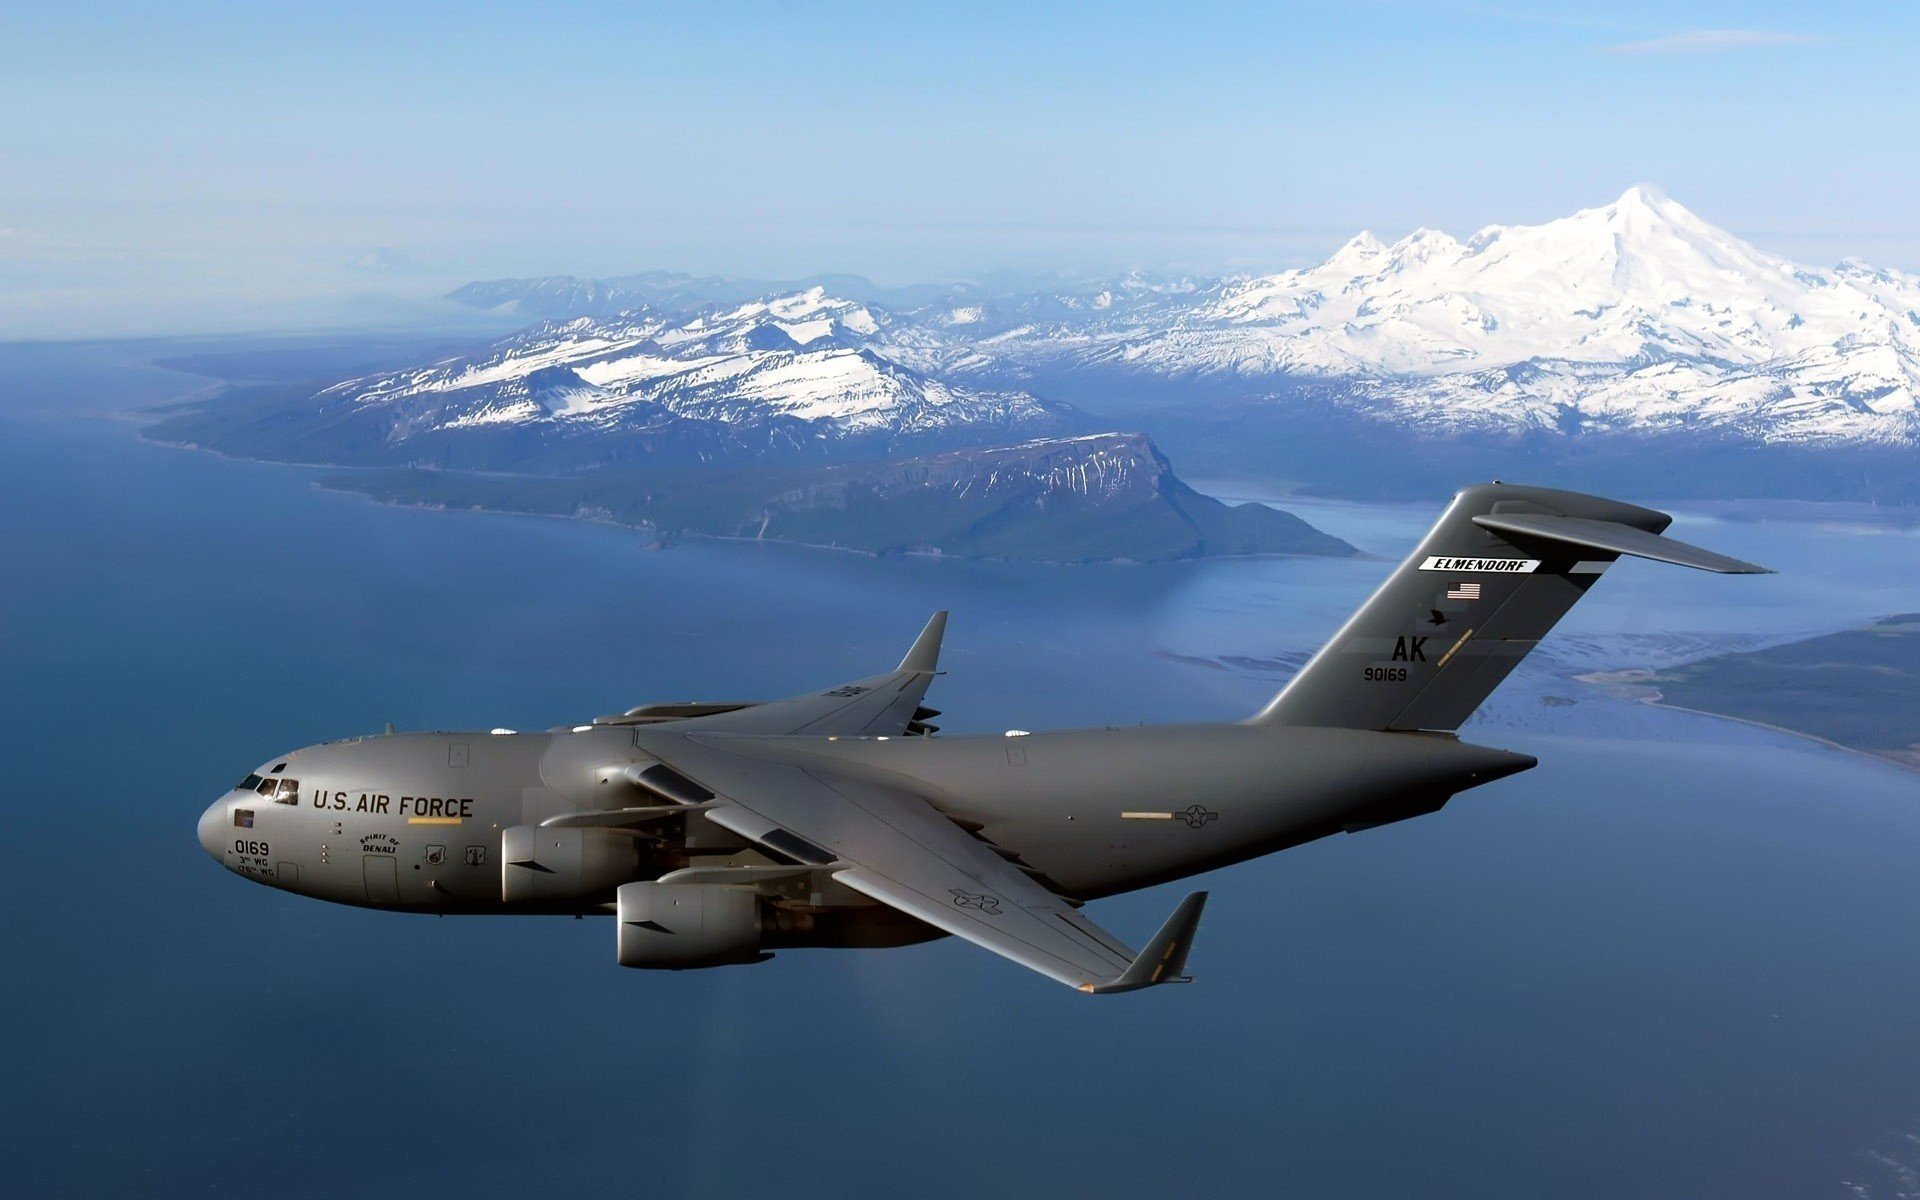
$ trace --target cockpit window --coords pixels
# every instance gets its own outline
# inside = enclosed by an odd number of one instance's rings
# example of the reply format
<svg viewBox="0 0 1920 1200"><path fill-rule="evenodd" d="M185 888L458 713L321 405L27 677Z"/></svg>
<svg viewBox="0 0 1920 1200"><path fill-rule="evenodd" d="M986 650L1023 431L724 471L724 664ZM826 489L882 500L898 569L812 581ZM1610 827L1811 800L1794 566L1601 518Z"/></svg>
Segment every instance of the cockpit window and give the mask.
<svg viewBox="0 0 1920 1200"><path fill-rule="evenodd" d="M270 778L260 780L255 789L261 795L271 798L276 790L277 781Z"/></svg>
<svg viewBox="0 0 1920 1200"><path fill-rule="evenodd" d="M250 773L237 785L235 790L248 791L253 791L263 782L262 777L257 774Z"/></svg>
<svg viewBox="0 0 1920 1200"><path fill-rule="evenodd" d="M300 783L296 780L283 778L279 780L277 792L272 797L276 803L285 804L297 804Z"/></svg>

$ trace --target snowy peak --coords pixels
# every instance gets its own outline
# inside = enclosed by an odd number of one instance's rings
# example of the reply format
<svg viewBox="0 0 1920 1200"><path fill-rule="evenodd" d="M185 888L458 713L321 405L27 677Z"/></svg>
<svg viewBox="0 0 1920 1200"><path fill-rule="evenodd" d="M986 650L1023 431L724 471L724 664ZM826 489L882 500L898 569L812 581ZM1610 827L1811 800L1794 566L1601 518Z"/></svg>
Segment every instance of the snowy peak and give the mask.
<svg viewBox="0 0 1920 1200"><path fill-rule="evenodd" d="M719 319L723 322L776 327L798 346L807 346L827 337L855 343L880 332L881 325L873 310L859 303L830 296L824 287L817 287L744 305Z"/></svg>
<svg viewBox="0 0 1920 1200"><path fill-rule="evenodd" d="M1646 186L1633 187L1611 205L1580 211L1565 219L1531 227L1491 227L1475 235L1450 276L1433 280L1434 285L1472 289L1513 313L1529 298L1537 305L1533 317L1544 329L1572 337L1564 357L1578 357L1583 349L1610 350L1622 360L1640 357L1648 347L1632 344L1645 330L1625 328L1627 315L1657 327L1650 339L1658 348L1679 352L1691 347L1745 359L1778 354L1795 305L1805 301L1810 277L1790 264L1704 222L1685 207ZM1602 302L1618 314L1611 322L1592 317L1605 331L1558 328L1553 319L1584 316ZM1736 307L1746 310L1746 321L1729 322L1721 318ZM1551 355L1553 345L1527 347Z"/></svg>
<svg viewBox="0 0 1920 1200"><path fill-rule="evenodd" d="M1387 245L1381 241L1370 231L1363 230L1347 242L1327 260L1326 266L1338 270L1351 270L1356 276L1366 272L1387 251Z"/></svg>
<svg viewBox="0 0 1920 1200"><path fill-rule="evenodd" d="M890 318L866 305L831 295L824 287L816 286L802 291L765 297L741 304L716 308L702 313L662 337L662 344L683 352L698 345L705 353L736 353L755 350L822 348L829 345L856 346L877 335Z"/></svg>
<svg viewBox="0 0 1920 1200"><path fill-rule="evenodd" d="M866 344L893 318L817 287L740 304L717 305L684 320L641 309L606 318L585 317L545 322L470 356L343 382L319 394L323 418L375 429L394 453L424 437L516 434L580 445L596 440L609 456L619 457L621 438L641 437L657 444L668 430L697 435L699 455L709 458L779 451L827 452L835 443L927 439L968 442L984 431L1032 435L1070 430L1080 422L1077 412L1022 392L971 387L934 378L884 357Z"/></svg>
<svg viewBox="0 0 1920 1200"><path fill-rule="evenodd" d="M1363 233L1318 267L1248 280L1229 289L1206 316L1224 323L1267 325L1299 336L1272 349L1273 366L1336 373L1357 370L1416 373L1510 364L1538 358L1622 363L1690 355L1754 364L1840 337L1835 323L1850 323L1852 299L1832 276L1800 269L1712 226L1653 188L1636 185L1611 204L1536 226L1488 226L1463 243L1442 232L1423 228L1388 246Z"/></svg>
<svg viewBox="0 0 1920 1200"><path fill-rule="evenodd" d="M848 387L847 413L861 411L890 385L829 353L863 351L950 388L962 380L1024 380L1093 366L1174 379L1205 375L1262 379L1310 377L1360 384L1342 393L1430 425L1545 430L1705 430L1751 440L1912 442L1920 415L1920 278L1851 261L1828 270L1801 266L1720 229L1651 185L1634 185L1610 202L1535 225L1490 225L1463 239L1426 227L1391 242L1362 231L1318 265L1250 278L1050 278L1028 292L958 284L892 310L855 298L831 281L740 294L693 312L642 310L592 322L541 327L482 361L431 370L390 386L418 389L491 385L564 361L589 385L629 396L689 370L759 377L777 356L807 356L815 371ZM823 405L815 384L797 385L792 402L804 412ZM566 404L568 416L593 410Z"/></svg>
<svg viewBox="0 0 1920 1200"><path fill-rule="evenodd" d="M1031 325L976 344L981 368L1061 359L1166 375L1316 376L1371 381L1359 392L1414 407L1423 422L1536 428L1688 428L1696 424L1768 440L1911 440L1920 413L1920 279L1851 262L1829 270L1805 268L1719 229L1652 186L1636 185L1611 202L1537 225L1490 225L1464 240L1424 227L1390 244L1360 233L1315 267L1232 281L1179 298L1179 306L1134 309L1070 328ZM1419 397L1450 397L1446 405L1420 403Z"/></svg>

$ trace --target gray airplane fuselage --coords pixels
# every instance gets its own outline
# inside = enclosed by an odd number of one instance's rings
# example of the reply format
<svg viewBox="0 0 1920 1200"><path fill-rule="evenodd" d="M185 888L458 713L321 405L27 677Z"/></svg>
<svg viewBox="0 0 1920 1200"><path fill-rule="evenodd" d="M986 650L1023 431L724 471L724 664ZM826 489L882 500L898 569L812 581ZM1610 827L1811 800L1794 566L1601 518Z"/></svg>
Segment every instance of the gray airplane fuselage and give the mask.
<svg viewBox="0 0 1920 1200"><path fill-rule="evenodd" d="M937 800L939 809L1072 898L1091 899L1186 876L1338 832L1431 812L1455 792L1533 766L1533 759L1440 736L1221 724L1086 729L1007 736L751 738L756 754L803 764L829 750L834 771L908 783ZM654 760L648 749L669 725L532 733L409 733L361 737L311 746L263 764L256 775L296 785L279 799L236 789L212 804L198 823L201 845L230 870L250 879L331 902L386 909L446 913L521 912L606 913L605 888L554 899L513 901L503 891L503 831L562 815L635 803L622 771ZM762 849L689 813L652 827L645 837L601 837L617 851L632 850L631 880L650 879L687 866L773 865Z"/></svg>
<svg viewBox="0 0 1920 1200"><path fill-rule="evenodd" d="M787 946L894 946L950 933L1085 993L1113 994L1180 980L1207 894L1191 893L1137 952L1079 910L1085 901L1199 873L1315 839L1433 813L1457 793L1535 766L1533 757L1459 741L1458 729L1621 555L1725 574L1765 574L1764 568L1665 537L1668 514L1586 494L1498 483L1463 488L1419 545L1267 705L1245 722L938 737L923 700L936 674L947 614L936 613L894 671L762 704L653 704L559 731L391 734L320 744L263 765L201 816L200 843L230 870L273 886L340 903L419 912L616 914L616 962L672 970L760 961Z"/></svg>

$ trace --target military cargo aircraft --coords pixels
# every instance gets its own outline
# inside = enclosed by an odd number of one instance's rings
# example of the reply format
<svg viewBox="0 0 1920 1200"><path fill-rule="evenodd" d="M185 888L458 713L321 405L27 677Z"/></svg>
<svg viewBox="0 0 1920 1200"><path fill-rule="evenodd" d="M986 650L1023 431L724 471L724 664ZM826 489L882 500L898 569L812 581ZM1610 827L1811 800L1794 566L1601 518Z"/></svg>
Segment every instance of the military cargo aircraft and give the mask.
<svg viewBox="0 0 1920 1200"><path fill-rule="evenodd" d="M1434 813L1458 793L1534 767L1532 756L1460 741L1457 728L1622 554L1723 573L1765 573L1765 569L1663 537L1669 515L1595 496L1497 483L1463 489L1413 553L1269 704L1245 722L939 737L923 699L935 675L947 614L936 613L894 671L775 702L651 704L551 732L398 733L331 741L271 758L205 810L197 831L206 853L243 878L341 904L420 913L613 914L620 966L683 969L758 962L787 947L892 947L952 934L1086 993L1118 993L1181 980L1207 892L1192 892L1138 952L1087 918L1085 902L1185 877L1318 839Z"/></svg>

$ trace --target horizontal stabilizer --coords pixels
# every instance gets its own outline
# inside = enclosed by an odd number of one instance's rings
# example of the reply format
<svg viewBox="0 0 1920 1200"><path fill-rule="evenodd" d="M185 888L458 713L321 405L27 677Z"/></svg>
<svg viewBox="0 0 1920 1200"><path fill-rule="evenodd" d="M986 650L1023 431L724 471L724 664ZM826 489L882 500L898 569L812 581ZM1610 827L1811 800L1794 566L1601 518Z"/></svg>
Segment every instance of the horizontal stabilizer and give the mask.
<svg viewBox="0 0 1920 1200"><path fill-rule="evenodd" d="M1724 574L1772 574L1772 570L1615 521L1551 515L1492 513L1472 517L1473 524L1504 535L1542 539L1607 553L1629 555Z"/></svg>
<svg viewBox="0 0 1920 1200"><path fill-rule="evenodd" d="M1164 983L1192 981L1182 973L1209 892L1201 891L1188 895L1122 975L1111 983L1083 985L1082 990L1097 994L1126 992Z"/></svg>

